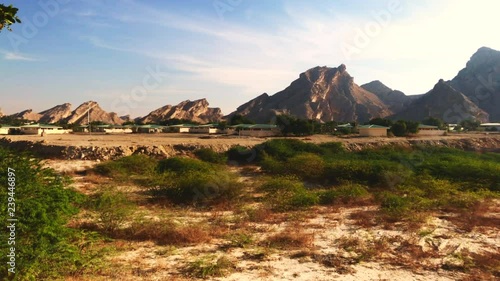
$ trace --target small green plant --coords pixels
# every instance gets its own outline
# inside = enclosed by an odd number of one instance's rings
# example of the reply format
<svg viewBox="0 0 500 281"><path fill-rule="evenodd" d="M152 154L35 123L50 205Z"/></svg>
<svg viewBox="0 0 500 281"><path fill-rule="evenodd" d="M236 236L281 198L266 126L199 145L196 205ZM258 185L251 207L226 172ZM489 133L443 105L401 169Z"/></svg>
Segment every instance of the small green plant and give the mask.
<svg viewBox="0 0 500 281"><path fill-rule="evenodd" d="M185 274L190 277L202 278L213 277L222 277L229 273L234 269L235 265L231 260L224 256L217 258L211 255L200 258L194 261L189 263L184 270Z"/></svg>

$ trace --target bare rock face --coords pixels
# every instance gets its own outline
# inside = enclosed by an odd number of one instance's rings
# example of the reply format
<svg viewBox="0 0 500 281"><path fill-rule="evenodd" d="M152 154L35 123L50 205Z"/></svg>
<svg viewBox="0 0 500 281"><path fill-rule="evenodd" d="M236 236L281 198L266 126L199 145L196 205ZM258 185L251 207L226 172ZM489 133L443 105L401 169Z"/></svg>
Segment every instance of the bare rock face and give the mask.
<svg viewBox="0 0 500 281"><path fill-rule="evenodd" d="M264 94L240 106L236 111L229 115L240 114L257 122L268 122L275 116L281 114L289 114L300 118L313 119L321 121L337 121L341 122L354 121L367 121L376 117L386 117L393 112L374 94L356 85L346 70L346 66L342 64L338 68L320 67L312 68L301 74L297 80L293 81L289 87L271 96Z"/></svg>
<svg viewBox="0 0 500 281"><path fill-rule="evenodd" d="M21 119L36 122L38 122L42 116L41 114L35 112L34 113L32 109L28 109L18 113L12 114L10 117L17 119Z"/></svg>
<svg viewBox="0 0 500 281"><path fill-rule="evenodd" d="M408 106L401 112L392 117L395 119L400 119L417 121L421 121L428 117L438 118L448 123L458 123L463 120L470 119L476 119L482 122L487 122L489 117L487 113L481 109L463 94L452 87L442 80L440 80L431 91L427 93L420 98L416 100Z"/></svg>
<svg viewBox="0 0 500 281"><path fill-rule="evenodd" d="M383 102L387 105L392 112L399 112L402 110L412 102L422 96L421 95L406 96L403 92L396 90L391 89L378 80L376 80L369 83L362 85L361 87L366 90L374 94Z"/></svg>
<svg viewBox="0 0 500 281"><path fill-rule="evenodd" d="M200 99L193 101L187 100L182 102L175 106L169 105L160 108L153 111L146 116L141 118L136 119L140 122L145 123L158 123L170 119L183 119L203 123L215 122L219 121L222 117L222 113L220 108L210 108L207 99Z"/></svg>
<svg viewBox="0 0 500 281"><path fill-rule="evenodd" d="M457 76L448 82L451 86L465 95L473 102L490 115L490 121L496 122L500 120L500 52L486 47L482 47L473 55L466 65L466 67L459 72Z"/></svg>
<svg viewBox="0 0 500 281"><path fill-rule="evenodd" d="M39 113L41 116L39 120L40 123L55 123L63 120L69 116L71 115L71 109L72 105L69 103L64 103L64 104L56 106L47 110L43 111Z"/></svg>
<svg viewBox="0 0 500 281"><path fill-rule="evenodd" d="M88 119L90 119L90 122L96 121L100 121L109 124L120 125L124 122L117 114L113 112L109 113L105 111L101 108L97 102L93 101L89 101L82 104L77 108L73 111L71 113L65 120L70 124L88 124Z"/></svg>

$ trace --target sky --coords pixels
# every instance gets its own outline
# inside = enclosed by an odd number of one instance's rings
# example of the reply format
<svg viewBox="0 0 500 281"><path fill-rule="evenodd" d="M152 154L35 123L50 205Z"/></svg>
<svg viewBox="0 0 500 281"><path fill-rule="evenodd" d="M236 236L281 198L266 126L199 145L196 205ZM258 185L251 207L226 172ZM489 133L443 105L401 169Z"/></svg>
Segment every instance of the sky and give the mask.
<svg viewBox="0 0 500 281"><path fill-rule="evenodd" d="M358 86L376 79L409 95L428 92L440 79L451 80L481 46L500 50L497 19L500 2L493 0L375 0L371 1L353 0L186 0L178 1L156 0L39 0L35 1L3 0L3 4L12 4L19 8L19 15L23 23L11 26L14 32L0 31L0 108L6 115L30 108L38 112L69 101L74 108L87 100L97 101L104 110L116 112L120 115L142 116L157 108L187 100L206 98L212 107L220 107L225 115L234 111L238 106L263 93L273 94L285 88L303 72L316 66L336 67L343 63Z"/></svg>

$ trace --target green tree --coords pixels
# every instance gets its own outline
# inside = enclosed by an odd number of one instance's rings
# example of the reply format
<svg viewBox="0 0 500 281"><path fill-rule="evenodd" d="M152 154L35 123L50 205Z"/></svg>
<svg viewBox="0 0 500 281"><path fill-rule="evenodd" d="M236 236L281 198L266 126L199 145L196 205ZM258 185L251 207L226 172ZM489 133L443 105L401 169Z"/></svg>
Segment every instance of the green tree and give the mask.
<svg viewBox="0 0 500 281"><path fill-rule="evenodd" d="M369 124L374 125L382 126L387 127L391 127L393 125L393 121L388 119L380 118L375 118L371 120L370 119Z"/></svg>
<svg viewBox="0 0 500 281"><path fill-rule="evenodd" d="M5 6L4 4L0 4L0 33L4 26L7 30L12 31L10 27L13 24L17 23L21 23L21 21L17 15L18 10L19 9L12 6L14 5Z"/></svg>
<svg viewBox="0 0 500 281"><path fill-rule="evenodd" d="M414 134L418 133L419 129L419 122L410 121L406 121L407 133L407 134L409 133Z"/></svg>
<svg viewBox="0 0 500 281"><path fill-rule="evenodd" d="M391 128L391 132L396 136L400 137L408 135L407 134L407 127L406 122L402 120L398 120L395 124L393 124Z"/></svg>
<svg viewBox="0 0 500 281"><path fill-rule="evenodd" d="M460 122L460 125L464 130L469 131L475 131L479 127L481 123L479 121L472 119L468 119Z"/></svg>
<svg viewBox="0 0 500 281"><path fill-rule="evenodd" d="M229 125L250 124L254 124L256 123L246 117L239 114L235 114L234 117L233 115L229 121Z"/></svg>
<svg viewBox="0 0 500 281"><path fill-rule="evenodd" d="M440 129L445 129L445 125L443 121L441 119L432 117L428 117L422 121L422 124L432 126L436 126Z"/></svg>

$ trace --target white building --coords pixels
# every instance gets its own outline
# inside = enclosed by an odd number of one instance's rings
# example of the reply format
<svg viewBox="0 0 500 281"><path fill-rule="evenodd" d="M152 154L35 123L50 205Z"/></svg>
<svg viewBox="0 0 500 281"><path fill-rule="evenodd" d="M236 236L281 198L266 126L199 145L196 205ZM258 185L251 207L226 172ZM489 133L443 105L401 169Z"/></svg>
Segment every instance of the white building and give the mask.
<svg viewBox="0 0 500 281"><path fill-rule="evenodd" d="M7 125L0 125L0 135L6 135L13 134L17 131L20 131L20 127L13 126Z"/></svg>
<svg viewBox="0 0 500 281"><path fill-rule="evenodd" d="M33 124L29 125L19 126L22 134L36 135L61 134L65 134L70 132L70 130L66 130L59 126L52 125L38 124Z"/></svg>
<svg viewBox="0 0 500 281"><path fill-rule="evenodd" d="M484 123L480 125L481 128L485 128L487 130L493 130L491 131L497 130L495 131L500 131L500 123Z"/></svg>

